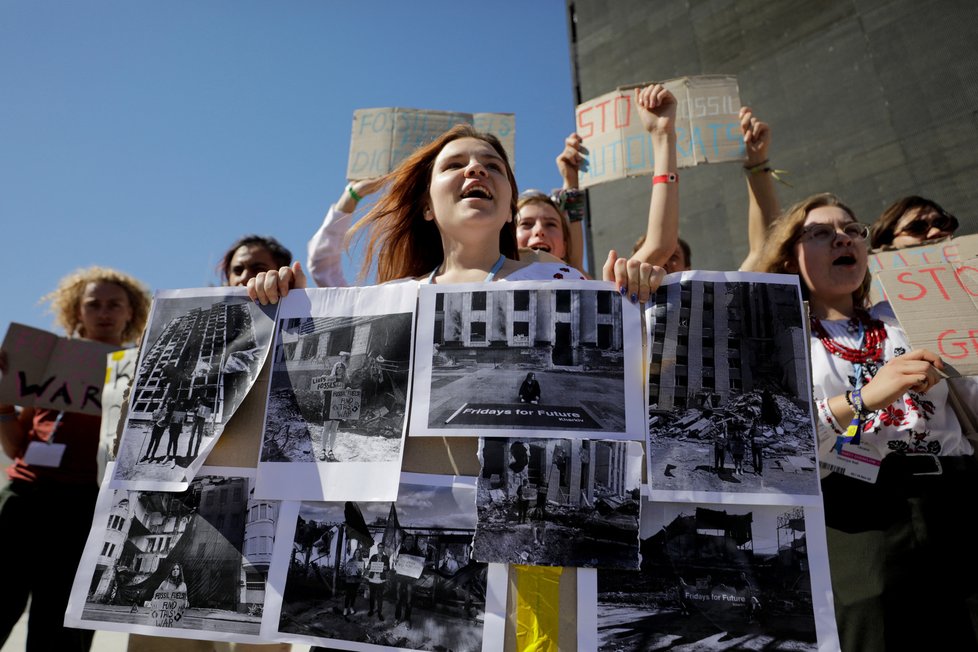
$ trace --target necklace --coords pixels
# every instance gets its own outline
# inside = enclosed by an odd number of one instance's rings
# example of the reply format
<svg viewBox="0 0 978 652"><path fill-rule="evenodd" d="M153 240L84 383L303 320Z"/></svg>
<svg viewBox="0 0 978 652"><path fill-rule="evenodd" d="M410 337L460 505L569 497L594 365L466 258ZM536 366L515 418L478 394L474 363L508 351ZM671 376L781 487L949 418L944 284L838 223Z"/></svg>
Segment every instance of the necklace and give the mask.
<svg viewBox="0 0 978 652"><path fill-rule="evenodd" d="M829 353L844 360L854 363L878 362L882 359L883 351L883 345L886 339L886 332L882 322L871 318L865 311L858 310L853 317L861 325L864 335L861 342L862 346L858 348L849 347L836 341L827 331L819 318L811 315L810 319L812 332L818 337L822 344Z"/></svg>

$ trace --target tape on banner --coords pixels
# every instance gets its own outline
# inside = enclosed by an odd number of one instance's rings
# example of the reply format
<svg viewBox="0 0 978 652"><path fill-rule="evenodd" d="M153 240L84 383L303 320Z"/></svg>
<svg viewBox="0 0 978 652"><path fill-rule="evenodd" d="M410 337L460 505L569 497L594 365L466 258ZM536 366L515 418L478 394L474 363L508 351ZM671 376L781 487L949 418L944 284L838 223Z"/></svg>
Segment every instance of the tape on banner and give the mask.
<svg viewBox="0 0 978 652"><path fill-rule="evenodd" d="M516 635L517 649L521 652L556 652L558 648L559 616L559 593L560 577L563 569L559 567L542 567L513 565L516 575L517 598L516 613Z"/></svg>

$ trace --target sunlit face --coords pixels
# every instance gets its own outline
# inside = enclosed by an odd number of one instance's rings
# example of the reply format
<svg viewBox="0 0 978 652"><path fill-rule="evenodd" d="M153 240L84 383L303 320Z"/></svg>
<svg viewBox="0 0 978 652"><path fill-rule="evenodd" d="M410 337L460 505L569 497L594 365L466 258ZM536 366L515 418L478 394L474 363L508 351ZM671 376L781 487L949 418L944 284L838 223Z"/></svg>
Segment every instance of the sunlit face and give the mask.
<svg viewBox="0 0 978 652"><path fill-rule="evenodd" d="M269 249L259 245L243 245L234 252L227 270L227 286L245 286L249 280L261 272L279 268Z"/></svg>
<svg viewBox="0 0 978 652"><path fill-rule="evenodd" d="M87 284L80 300L78 317L84 338L112 344L121 344L124 331L133 316L133 310L126 290L116 283L100 281Z"/></svg>
<svg viewBox="0 0 978 652"><path fill-rule="evenodd" d="M931 207L925 206L909 210L898 220L894 230L893 245L896 249L921 244L928 241L943 238L952 235L957 227L957 220L949 216L943 214Z"/></svg>
<svg viewBox="0 0 978 652"><path fill-rule="evenodd" d="M563 260L566 260L566 249L562 225L562 218L553 206L543 202L531 201L520 208L517 220L517 239L519 247L545 251Z"/></svg>
<svg viewBox="0 0 978 652"><path fill-rule="evenodd" d="M663 266L667 274L668 273L686 271L690 269L685 257L685 253L681 246L677 243L675 250Z"/></svg>
<svg viewBox="0 0 978 652"><path fill-rule="evenodd" d="M512 219L510 212L512 193L504 161L490 144L479 139L466 137L449 142L439 153L434 162L429 190L429 205L426 209L425 219L434 220L445 242L458 241L497 233Z"/></svg>
<svg viewBox="0 0 978 652"><path fill-rule="evenodd" d="M795 245L796 263L790 271L797 271L809 289L812 299L825 301L851 294L860 287L865 277L868 263L868 248L866 238L856 238L844 232L845 227L856 222L846 211L836 206L823 206L810 211L805 220L801 236ZM835 228L835 235L826 242L811 237L811 226L825 224Z"/></svg>

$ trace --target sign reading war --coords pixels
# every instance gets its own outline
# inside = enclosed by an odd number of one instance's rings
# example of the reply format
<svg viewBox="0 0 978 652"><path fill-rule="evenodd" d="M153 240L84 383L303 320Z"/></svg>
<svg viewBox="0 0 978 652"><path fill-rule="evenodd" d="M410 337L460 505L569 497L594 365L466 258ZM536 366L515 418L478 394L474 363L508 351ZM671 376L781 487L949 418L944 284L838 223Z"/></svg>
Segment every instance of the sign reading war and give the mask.
<svg viewBox="0 0 978 652"><path fill-rule="evenodd" d="M357 109L354 113L347 176L349 180L372 178L389 173L405 158L421 146L430 142L447 130L460 123L473 125L477 130L494 134L501 142L513 166L515 160L515 115L507 113L464 113L391 107L383 108Z"/></svg>
<svg viewBox="0 0 978 652"><path fill-rule="evenodd" d="M3 341L3 348L8 358L8 368L0 382L0 402L4 403L96 415L102 415L101 395L106 375L106 356L119 347L86 340L65 338L46 331L12 322Z"/></svg>
<svg viewBox="0 0 978 652"><path fill-rule="evenodd" d="M651 138L643 127L635 101L635 90L649 84L633 84L624 86L579 105L576 110L576 129L588 151L587 168L580 176L580 186L584 188L630 176L650 175L655 170ZM740 107L739 92L736 77L721 75L706 75L674 79L662 83L677 97L677 162L680 169L701 164L743 160L744 152L738 112Z"/></svg>

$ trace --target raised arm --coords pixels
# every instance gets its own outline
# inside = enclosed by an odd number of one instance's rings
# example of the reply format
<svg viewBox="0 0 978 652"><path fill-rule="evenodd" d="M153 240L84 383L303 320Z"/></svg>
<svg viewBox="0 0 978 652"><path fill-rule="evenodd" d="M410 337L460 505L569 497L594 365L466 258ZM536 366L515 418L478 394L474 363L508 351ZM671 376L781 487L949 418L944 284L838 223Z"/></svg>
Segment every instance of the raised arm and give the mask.
<svg viewBox="0 0 978 652"><path fill-rule="evenodd" d="M757 119L749 107L741 107L740 112L741 125L746 151L744 167L746 173L749 200L748 225L749 253L741 265L740 270L751 270L762 252L769 226L780 215L781 209L775 187L768 155L771 138L771 130L769 125Z"/></svg>
<svg viewBox="0 0 978 652"><path fill-rule="evenodd" d="M350 182L343 190L339 198L329 209L321 226L307 244L307 266L314 283L321 287L344 287L349 285L343 274L341 263L346 234L353 222L352 215L356 210L358 202L368 195L375 192L383 186L383 177Z"/></svg>
<svg viewBox="0 0 978 652"><path fill-rule="evenodd" d="M635 91L637 110L644 126L651 136L654 159L654 173L645 241L635 253L634 257L657 266L663 266L676 249L679 235L678 186L675 121L677 106L676 98L662 85L654 84Z"/></svg>
<svg viewBox="0 0 978 652"><path fill-rule="evenodd" d="M565 147L555 160L563 182L560 197L569 221L570 233L570 249L567 253L567 258L566 262L583 272L583 224L585 201L582 193L579 189L579 173L585 161L584 155L588 152L583 146L581 137L575 133L571 133L565 140Z"/></svg>

